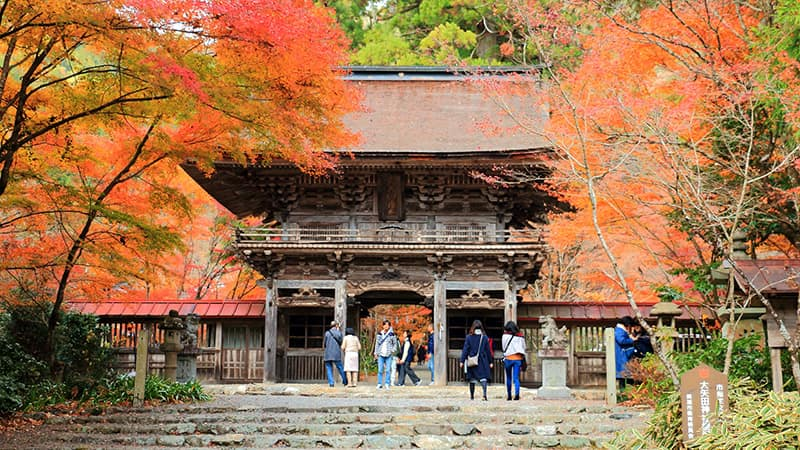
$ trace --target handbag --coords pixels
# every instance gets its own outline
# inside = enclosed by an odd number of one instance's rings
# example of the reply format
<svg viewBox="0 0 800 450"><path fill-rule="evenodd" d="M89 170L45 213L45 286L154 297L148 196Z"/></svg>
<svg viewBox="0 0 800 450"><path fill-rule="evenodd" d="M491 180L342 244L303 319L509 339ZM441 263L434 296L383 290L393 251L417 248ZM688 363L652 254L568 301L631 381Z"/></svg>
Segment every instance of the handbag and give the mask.
<svg viewBox="0 0 800 450"><path fill-rule="evenodd" d="M479 362L478 363L481 348L483 339L482 335L479 342L478 352L473 356L468 356L466 359L466 366L469 367L474 367L478 366Z"/></svg>

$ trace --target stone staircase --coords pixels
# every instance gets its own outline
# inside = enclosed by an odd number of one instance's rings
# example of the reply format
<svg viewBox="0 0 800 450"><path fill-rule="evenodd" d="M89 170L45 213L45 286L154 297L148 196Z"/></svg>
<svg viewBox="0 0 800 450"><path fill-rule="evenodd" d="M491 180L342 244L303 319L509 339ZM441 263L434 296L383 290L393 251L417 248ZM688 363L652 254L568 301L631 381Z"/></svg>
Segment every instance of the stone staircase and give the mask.
<svg viewBox="0 0 800 450"><path fill-rule="evenodd" d="M34 432L43 439L25 444L28 448L68 448L72 449L210 447L261 448L278 447L303 448L597 448L622 429L643 427L650 411L616 407L610 408L595 400L550 401L536 400L533 391L525 392L521 401L505 401L503 387L492 387L489 401L469 400L466 387L398 387L387 391L376 391L373 386L360 386L356 389L279 385L251 388L247 395L216 395L212 402L147 408L112 408L97 416L54 416Z"/></svg>

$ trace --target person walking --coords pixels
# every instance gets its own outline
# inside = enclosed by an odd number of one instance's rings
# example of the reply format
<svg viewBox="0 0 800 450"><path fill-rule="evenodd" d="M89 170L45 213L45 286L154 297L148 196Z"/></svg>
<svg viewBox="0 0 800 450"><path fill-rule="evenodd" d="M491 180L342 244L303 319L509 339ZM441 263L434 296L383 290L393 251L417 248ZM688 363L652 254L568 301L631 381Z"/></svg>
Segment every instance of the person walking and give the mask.
<svg viewBox="0 0 800 450"><path fill-rule="evenodd" d="M343 339L342 333L339 329L339 324L335 320L330 323L330 328L325 334L323 342L324 348L324 362L326 370L327 380L330 387L334 387L334 380L333 367L336 367L340 375L343 385L348 385L342 362L342 355L341 346Z"/></svg>
<svg viewBox="0 0 800 450"><path fill-rule="evenodd" d="M355 334L353 328L348 327L346 330L345 336L342 343L341 348L344 353L344 370L348 376L346 386L355 388L357 385L359 367L359 352L361 349L361 343L359 339Z"/></svg>
<svg viewBox="0 0 800 450"><path fill-rule="evenodd" d="M416 358L417 366L421 367L426 359L427 352L426 347L426 346L422 344L420 345L419 345L416 351Z"/></svg>
<svg viewBox="0 0 800 450"><path fill-rule="evenodd" d="M399 373L398 378L398 386L404 386L406 375L408 375L415 386L417 386L422 382L419 378L412 367L412 363L414 355L414 348L411 341L411 333L408 329L403 332L402 354L398 360Z"/></svg>
<svg viewBox="0 0 800 450"><path fill-rule="evenodd" d="M491 377L491 370L493 367L493 359L488 337L485 333L482 324L480 320L475 320L470 328L469 333L466 337L460 360L460 368L466 368L466 377L469 383L470 398L474 400L475 383L480 382L482 387L484 401L488 401L487 392L487 387L488 381Z"/></svg>
<svg viewBox="0 0 800 450"><path fill-rule="evenodd" d="M520 331L517 325L514 321L508 321L505 325L501 343L503 348L505 376L507 395L507 400L512 400L512 382L514 387L514 400L519 400L520 386L520 371L526 356L526 344L524 336Z"/></svg>
<svg viewBox="0 0 800 450"><path fill-rule="evenodd" d="M434 328L432 324L428 324L428 333L427 356L427 365L430 372L431 378L430 385L434 385L434 343L435 337Z"/></svg>
<svg viewBox="0 0 800 450"><path fill-rule="evenodd" d="M389 389L391 376L390 371L392 366L392 362L397 346L397 340L392 328L389 320L385 319L382 323L381 330L376 337L374 349L374 355L378 362L378 372L377 389L384 388Z"/></svg>

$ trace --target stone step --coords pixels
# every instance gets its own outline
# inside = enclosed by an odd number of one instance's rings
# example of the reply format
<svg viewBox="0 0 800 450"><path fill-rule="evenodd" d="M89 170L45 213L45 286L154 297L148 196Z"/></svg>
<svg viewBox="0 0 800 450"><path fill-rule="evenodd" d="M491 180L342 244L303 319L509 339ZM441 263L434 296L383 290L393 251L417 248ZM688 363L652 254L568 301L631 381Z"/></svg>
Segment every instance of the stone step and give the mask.
<svg viewBox="0 0 800 450"><path fill-rule="evenodd" d="M50 427L52 431L109 436L131 434L139 436L154 434L186 435L201 434L217 435L230 434L269 434L314 436L371 435L379 434L394 435L458 435L462 436L475 434L490 435L522 434L555 435L586 435L614 433L630 427L630 420L615 423L607 421L575 423L569 421L562 423L523 424L517 423L500 424L482 421L466 422L454 422L448 417L445 423L439 422L442 418L438 416L437 420L376 423L324 424L312 424L300 422L277 424L244 423L236 422L198 423L175 423L156 426L137 424L132 425L95 423L91 425L79 424L63 424Z"/></svg>
<svg viewBox="0 0 800 450"><path fill-rule="evenodd" d="M64 424L85 425L102 424L110 427L138 425L145 426L157 424L161 427L177 424L212 424L230 422L241 424L350 424L357 423L372 424L395 423L433 423L445 415L450 423L531 424L571 424L598 423L630 419L641 420L646 419L649 414L645 412L622 412L591 413L587 412L566 414L549 412L545 415L535 409L489 410L473 412L421 412L417 413L406 411L399 412L355 413L283 413L279 414L250 410L238 413L227 412L223 414L189 413L118 414L95 416L58 416L49 418L47 422L54 425Z"/></svg>
<svg viewBox="0 0 800 450"><path fill-rule="evenodd" d="M250 406L217 406L209 407L198 404L175 407L145 408L108 408L103 415L89 416L74 419L87 421L107 421L114 417L135 421L139 418L145 420L157 412L160 419L170 421L185 416L215 416L234 415L238 417L249 415L271 416L297 414L312 414L316 416L323 414L342 416L350 414L398 414L402 415L432 413L451 413L474 414L483 416L488 412L505 412L511 415L528 415L562 417L566 415L601 415L629 411L629 408L609 407L599 405L579 406L567 406L549 403L509 402L490 402L486 403L482 402L470 402L460 405L430 405L396 406L389 404L349 406L331 406L321 407L309 406L305 407L267 406L256 405ZM53 421L73 419L69 417L53 417Z"/></svg>
<svg viewBox="0 0 800 450"><path fill-rule="evenodd" d="M338 436L317 436L270 434L249 435L244 433L176 435L120 435L111 437L79 433L51 433L47 448L134 448L144 449L180 447L210 447L208 446L267 448L278 447L301 448L317 448L321 447L350 448L364 447L371 448L522 448L596 448L612 438L610 434L586 436L572 435L539 435L531 432L526 434L488 435L470 435L466 436L450 435L391 435L381 434Z"/></svg>

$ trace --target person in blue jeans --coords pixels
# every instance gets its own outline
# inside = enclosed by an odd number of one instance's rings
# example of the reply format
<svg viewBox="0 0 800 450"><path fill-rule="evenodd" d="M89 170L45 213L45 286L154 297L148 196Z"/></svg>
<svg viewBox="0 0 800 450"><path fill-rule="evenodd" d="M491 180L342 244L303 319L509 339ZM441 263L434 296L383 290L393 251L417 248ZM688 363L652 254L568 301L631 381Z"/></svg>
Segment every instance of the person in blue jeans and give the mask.
<svg viewBox="0 0 800 450"><path fill-rule="evenodd" d="M507 400L512 400L512 383L514 387L514 400L519 400L520 386L520 371L527 352L525 338L514 321L508 321L504 327L504 333L502 337L502 345L504 360L505 377L507 393Z"/></svg>
<svg viewBox="0 0 800 450"><path fill-rule="evenodd" d="M332 321L330 325L330 329L325 333L323 342L324 350L324 362L326 370L327 380L330 387L334 387L334 381L333 366L335 365L340 375L343 385L347 386L347 379L343 368L342 359L341 345L343 338L338 322Z"/></svg>
<svg viewBox="0 0 800 450"><path fill-rule="evenodd" d="M391 377L392 363L395 359L394 355L397 349L397 338L391 327L391 322L386 318L382 323L382 329L377 335L374 350L374 355L378 362L378 372L377 389L390 389Z"/></svg>
<svg viewBox="0 0 800 450"><path fill-rule="evenodd" d="M427 356L428 358L427 365L431 375L430 385L434 385L434 341L435 339L434 328L432 324L428 325L428 333Z"/></svg>

